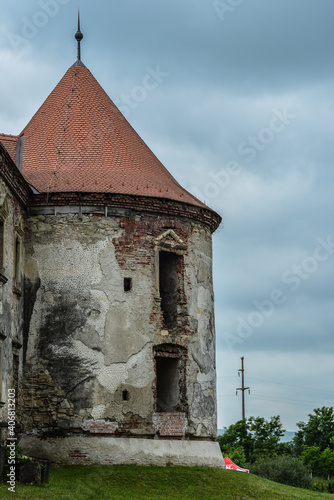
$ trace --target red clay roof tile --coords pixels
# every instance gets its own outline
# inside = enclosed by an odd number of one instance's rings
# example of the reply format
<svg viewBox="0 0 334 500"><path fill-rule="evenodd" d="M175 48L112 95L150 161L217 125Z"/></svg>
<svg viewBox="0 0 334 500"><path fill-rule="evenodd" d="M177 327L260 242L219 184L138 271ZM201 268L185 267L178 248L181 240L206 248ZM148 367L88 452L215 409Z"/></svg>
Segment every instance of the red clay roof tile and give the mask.
<svg viewBox="0 0 334 500"><path fill-rule="evenodd" d="M23 144L23 175L39 192L104 192L148 196L170 199L208 208L188 192L177 182L138 135L105 92L88 69L83 66L71 66L67 72L24 129L20 135L24 135Z"/></svg>

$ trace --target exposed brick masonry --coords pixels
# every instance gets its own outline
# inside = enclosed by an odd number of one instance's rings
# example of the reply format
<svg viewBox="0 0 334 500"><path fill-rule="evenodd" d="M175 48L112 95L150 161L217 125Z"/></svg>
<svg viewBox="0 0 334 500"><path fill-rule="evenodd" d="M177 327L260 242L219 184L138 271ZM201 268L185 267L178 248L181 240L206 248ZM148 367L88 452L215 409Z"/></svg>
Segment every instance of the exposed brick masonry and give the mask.
<svg viewBox="0 0 334 500"><path fill-rule="evenodd" d="M120 208L130 210L139 210L143 211L169 215L173 217L177 216L187 218L208 225L213 233L217 228L221 221L221 217L216 213L209 209L167 199L141 196L135 196L106 193L85 193L67 192L65 193L52 193L48 196L45 194L40 194L34 195L29 204L29 207L76 206L97 206L97 209L104 212L106 207L108 207L108 213L112 212L113 208Z"/></svg>
<svg viewBox="0 0 334 500"><path fill-rule="evenodd" d="M117 422L113 422L107 421L103 419L98 419L100 420L86 420L83 425L82 429L89 432L90 433L95 434L93 433L100 434L115 434L118 428L118 424Z"/></svg>
<svg viewBox="0 0 334 500"><path fill-rule="evenodd" d="M153 424L159 433L160 436L178 437L185 436L185 434L187 423L186 413L176 412L178 413L155 413L153 416Z"/></svg>

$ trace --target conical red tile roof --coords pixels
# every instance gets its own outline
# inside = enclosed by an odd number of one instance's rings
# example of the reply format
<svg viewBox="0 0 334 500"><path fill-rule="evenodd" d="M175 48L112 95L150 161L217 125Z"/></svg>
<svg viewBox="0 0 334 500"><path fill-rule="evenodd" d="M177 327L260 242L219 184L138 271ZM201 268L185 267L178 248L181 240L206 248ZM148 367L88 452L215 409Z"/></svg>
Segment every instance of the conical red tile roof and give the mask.
<svg viewBox="0 0 334 500"><path fill-rule="evenodd" d="M138 135L105 92L88 69L84 66L71 66L20 135L24 135L23 146L22 172L27 181L42 193L51 192L81 192L114 193L156 197L175 200L202 207L208 208L184 189L172 176Z"/></svg>

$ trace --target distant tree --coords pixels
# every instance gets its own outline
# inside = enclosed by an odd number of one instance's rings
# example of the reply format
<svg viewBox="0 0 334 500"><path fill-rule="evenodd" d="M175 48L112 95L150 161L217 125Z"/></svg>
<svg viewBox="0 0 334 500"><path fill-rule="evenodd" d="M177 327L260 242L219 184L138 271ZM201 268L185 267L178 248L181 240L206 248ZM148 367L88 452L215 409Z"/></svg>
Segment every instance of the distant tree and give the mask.
<svg viewBox="0 0 334 500"><path fill-rule="evenodd" d="M246 462L252 462L262 456L273 454L277 451L280 438L285 432L280 421L280 417L276 416L267 421L261 417L251 417L248 419L238 421L225 429L225 433L217 438L223 454L227 455L231 448L236 449L242 448Z"/></svg>
<svg viewBox="0 0 334 500"><path fill-rule="evenodd" d="M249 425L249 429L251 433L253 445L251 460L252 461L256 459L260 456L270 455L276 452L280 439L284 434L285 430L284 430L279 416L273 416L268 422L262 417L256 417L258 418L251 417L248 419Z"/></svg>
<svg viewBox="0 0 334 500"><path fill-rule="evenodd" d="M224 434L217 437L217 439L222 450L227 447L235 447L240 446L247 447L247 442L249 438L248 433L248 424L246 420L240 420L233 424L227 428L224 428Z"/></svg>
<svg viewBox="0 0 334 500"><path fill-rule="evenodd" d="M323 450L320 458L320 469L319 473L324 477L334 477L334 451L329 449L330 448L325 448L327 449Z"/></svg>
<svg viewBox="0 0 334 500"><path fill-rule="evenodd" d="M304 450L301 454L302 462L311 470L314 475L319 476L326 478L334 476L334 451L327 448L325 450L321 451L320 447L314 446L304 446Z"/></svg>
<svg viewBox="0 0 334 500"><path fill-rule="evenodd" d="M334 407L324 407L316 409L313 410L314 414L309 414L309 419L307 423L301 422L297 423L298 431L297 431L293 440L300 454L303 450L303 446L312 446L319 447L321 451L325 450L327 448L334 449Z"/></svg>
<svg viewBox="0 0 334 500"><path fill-rule="evenodd" d="M304 446L304 449L301 454L301 458L303 462L313 474L318 475L317 468L320 458L322 452L318 446Z"/></svg>
<svg viewBox="0 0 334 500"><path fill-rule="evenodd" d="M290 441L288 442L279 442L275 450L275 453L278 455L287 455L291 456L292 455L296 455L294 442Z"/></svg>

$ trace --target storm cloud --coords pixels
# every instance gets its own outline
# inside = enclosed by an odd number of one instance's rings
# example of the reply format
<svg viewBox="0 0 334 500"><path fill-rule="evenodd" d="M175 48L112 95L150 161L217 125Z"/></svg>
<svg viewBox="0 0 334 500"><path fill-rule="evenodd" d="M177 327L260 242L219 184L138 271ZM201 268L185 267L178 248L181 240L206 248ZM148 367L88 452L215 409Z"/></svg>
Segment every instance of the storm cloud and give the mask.
<svg viewBox="0 0 334 500"><path fill-rule="evenodd" d="M214 276L215 282L219 427L229 425L241 417L241 401L235 397L235 388L241 386L237 375L241 356L245 356L246 382L252 388L245 405L247 415L270 417L280 413L284 427L291 430L316 407L333 404L334 331L333 300L334 264L333 144L334 88L333 32L334 4L332 0L238 0L213 1L189 0L164 2L125 0L121 2L57 0L19 1L3 6L0 30L1 97L0 132L15 134L19 133L76 58L75 32L78 2L81 14L83 61L144 140L179 182L222 216L224 223L214 236Z"/></svg>

